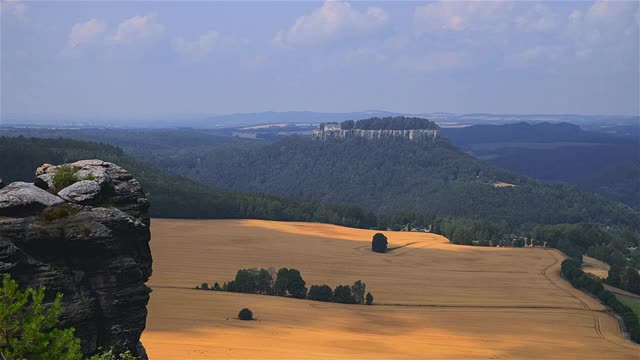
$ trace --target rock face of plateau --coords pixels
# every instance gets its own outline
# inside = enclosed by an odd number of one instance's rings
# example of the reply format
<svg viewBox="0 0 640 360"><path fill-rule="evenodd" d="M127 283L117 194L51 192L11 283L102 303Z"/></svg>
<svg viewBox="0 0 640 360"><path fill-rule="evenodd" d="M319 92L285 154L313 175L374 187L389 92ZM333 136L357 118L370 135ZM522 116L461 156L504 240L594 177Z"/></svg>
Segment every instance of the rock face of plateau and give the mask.
<svg viewBox="0 0 640 360"><path fill-rule="evenodd" d="M413 141L435 141L439 136L439 130L425 129L392 130L371 130L355 129L347 130L331 129L327 130L315 129L312 133L312 138L315 140L325 140L333 138L338 139L346 139L358 137L364 138L369 140L373 140L387 138L400 138Z"/></svg>
<svg viewBox="0 0 640 360"><path fill-rule="evenodd" d="M112 349L117 353L128 350L143 359L148 358L139 339L145 326L150 289L145 284L152 272L152 259L149 246L150 236L148 212L149 203L139 183L125 170L117 165L99 160L85 160L66 165L75 171L73 183L61 189L54 189L55 175L60 167L46 164L37 169L34 183L15 182L0 188L0 273L8 273L23 287L46 287L47 301L53 301L56 293L64 293L61 327L74 327L86 354L94 353L98 348Z"/></svg>

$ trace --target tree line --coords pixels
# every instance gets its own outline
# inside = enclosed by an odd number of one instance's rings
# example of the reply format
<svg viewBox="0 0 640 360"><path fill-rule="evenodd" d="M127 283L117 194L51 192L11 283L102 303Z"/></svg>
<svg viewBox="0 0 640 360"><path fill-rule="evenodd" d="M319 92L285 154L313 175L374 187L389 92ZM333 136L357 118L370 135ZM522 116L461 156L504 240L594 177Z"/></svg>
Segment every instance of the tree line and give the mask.
<svg viewBox="0 0 640 360"><path fill-rule="evenodd" d="M360 129L365 130L402 130L421 129L436 130L440 128L434 122L424 118L410 117L398 116L400 117L387 117L381 118L377 117L355 121L351 120L344 121L340 124L342 130Z"/></svg>
<svg viewBox="0 0 640 360"><path fill-rule="evenodd" d="M626 291L640 295L640 275L637 269L629 266L611 265L607 276L606 283L611 286L617 287Z"/></svg>
<svg viewBox="0 0 640 360"><path fill-rule="evenodd" d="M640 320L637 314L634 313L633 310L618 300L614 294L604 288L601 281L594 276L584 273L581 269L582 258L570 258L563 261L561 265L561 273L573 286L589 293L597 297L606 305L621 316L630 334L631 339L640 344Z"/></svg>
<svg viewBox="0 0 640 360"><path fill-rule="evenodd" d="M302 277L300 271L296 269L281 268L276 272L274 268L264 269L251 268L238 270L234 279L220 285L217 281L211 286L205 282L195 287L196 289L203 290L223 291L278 296L348 304L362 304L371 305L373 301L373 296L370 292L366 292L366 284L359 279L352 285L338 285L333 289L327 285L313 285L309 288L306 287L306 282Z"/></svg>

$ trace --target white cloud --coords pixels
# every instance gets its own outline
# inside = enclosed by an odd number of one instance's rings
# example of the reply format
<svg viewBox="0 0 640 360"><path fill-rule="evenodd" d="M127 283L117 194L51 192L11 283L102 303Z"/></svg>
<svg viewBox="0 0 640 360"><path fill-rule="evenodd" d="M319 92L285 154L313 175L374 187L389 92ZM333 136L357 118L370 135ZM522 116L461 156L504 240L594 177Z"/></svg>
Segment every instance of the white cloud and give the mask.
<svg viewBox="0 0 640 360"><path fill-rule="evenodd" d="M567 58L565 49L557 46L544 46L538 45L514 52L507 57L505 64L510 67L517 68L522 68L536 66L552 72L555 67L553 65L563 62Z"/></svg>
<svg viewBox="0 0 640 360"><path fill-rule="evenodd" d="M162 25L157 23L154 15L148 15L144 16L138 16L122 21L118 26L116 32L111 39L112 42L116 44L128 44L139 41L151 39L161 34L164 29Z"/></svg>
<svg viewBox="0 0 640 360"><path fill-rule="evenodd" d="M473 31L500 30L507 27L509 20L509 13L512 7L511 2L501 1L490 2L482 1L441 1L417 6L414 12L414 22L416 31L420 33L445 30L454 31L462 31L466 30Z"/></svg>
<svg viewBox="0 0 640 360"><path fill-rule="evenodd" d="M176 39L174 46L177 51L190 58L195 61L199 60L208 55L214 48L214 47L220 43L220 36L218 32L211 30L205 34L194 40L190 41L180 38Z"/></svg>
<svg viewBox="0 0 640 360"><path fill-rule="evenodd" d="M558 21L556 14L543 4L539 3L516 3L509 1L441 1L417 6L414 12L414 20L415 28L418 33L441 31L492 31L496 32L509 30L532 31L550 31L556 28Z"/></svg>
<svg viewBox="0 0 640 360"><path fill-rule="evenodd" d="M24 18L27 8L26 4L20 0L3 0L0 3L0 10L2 13L6 12L18 18Z"/></svg>
<svg viewBox="0 0 640 360"><path fill-rule="evenodd" d="M528 31L536 31L547 32L556 29L558 25L558 16L546 6L542 4L532 4L525 9L524 15L516 16L514 20L516 26L519 30Z"/></svg>
<svg viewBox="0 0 640 360"><path fill-rule="evenodd" d="M82 23L76 23L72 28L70 32L67 44L67 49L74 49L91 43L99 39L101 35L105 32L106 26L104 22L96 19L91 19Z"/></svg>
<svg viewBox="0 0 640 360"><path fill-rule="evenodd" d="M618 2L606 1L596 1L585 13L575 10L568 16L567 21L566 38L573 42L577 58L585 59L597 54L613 57L621 58L623 53L638 53L638 32L637 19L639 7L639 3L635 1L622 1Z"/></svg>
<svg viewBox="0 0 640 360"><path fill-rule="evenodd" d="M467 54L457 51L442 51L420 56L409 56L400 57L394 62L393 66L397 69L422 73L428 73L443 72L464 67L466 63Z"/></svg>
<svg viewBox="0 0 640 360"><path fill-rule="evenodd" d="M285 47L290 46L297 46L314 45L334 41L338 39L364 35L379 30L388 23L388 16L383 9L376 7L368 7L365 12L352 8L351 3L339 1L325 1L321 7L315 10L311 14L299 17L289 29L278 32L273 40L276 45Z"/></svg>

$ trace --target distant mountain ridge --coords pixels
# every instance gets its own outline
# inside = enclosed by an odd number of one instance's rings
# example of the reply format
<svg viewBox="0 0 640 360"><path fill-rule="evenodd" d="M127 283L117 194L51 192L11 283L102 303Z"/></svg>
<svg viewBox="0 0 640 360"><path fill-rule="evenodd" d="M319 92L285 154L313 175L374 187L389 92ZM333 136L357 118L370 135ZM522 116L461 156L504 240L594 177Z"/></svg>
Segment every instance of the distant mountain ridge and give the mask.
<svg viewBox="0 0 640 360"><path fill-rule="evenodd" d="M590 132L584 130L578 125L565 122L555 123L544 122L538 123L519 122L508 124L498 125L482 124L459 128L445 128L441 130L442 135L450 139L452 143L457 146L464 147L470 144L510 142L540 142L544 143L561 141L564 142L620 142L621 140L599 133Z"/></svg>
<svg viewBox="0 0 640 360"><path fill-rule="evenodd" d="M169 115L140 117L118 117L114 118L98 117L86 117L55 115L25 115L3 114L2 125L33 126L44 126L95 127L104 126L120 128L178 128L182 127L201 128L237 127L251 125L275 123L283 123L287 124L304 123L339 122L347 120L355 120L366 119L373 117L410 116L427 118L442 124L501 124L519 122L568 122L600 131L607 131L607 127L616 126L628 127L627 132L637 133L640 125L640 117L631 115L589 115L567 114L502 114L480 113L459 114L444 112L398 112L379 110L363 110L365 111L341 112L293 111L272 111L248 113L218 114Z"/></svg>

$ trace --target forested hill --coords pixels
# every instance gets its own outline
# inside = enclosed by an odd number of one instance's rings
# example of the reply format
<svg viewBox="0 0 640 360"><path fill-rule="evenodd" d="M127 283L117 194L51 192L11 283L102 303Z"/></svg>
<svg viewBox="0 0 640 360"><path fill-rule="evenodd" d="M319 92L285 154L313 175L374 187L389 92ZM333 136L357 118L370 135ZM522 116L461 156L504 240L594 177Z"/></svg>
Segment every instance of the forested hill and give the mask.
<svg viewBox="0 0 640 360"><path fill-rule="evenodd" d="M236 151L233 156L220 156L215 152L199 155L197 161L162 161L167 169L199 180L213 186L236 191L258 192L360 206L379 214L390 214L402 211L413 211L444 216L479 218L495 221L506 221L512 224L541 224L574 223L586 221L610 225L640 226L640 217L628 207L567 185L544 185L534 180L496 167L471 157L444 141L438 141L432 144L422 144L396 139L370 141L361 138L315 142L308 138L293 137L256 148L250 148Z"/></svg>
<svg viewBox="0 0 640 360"><path fill-rule="evenodd" d="M604 134L585 131L581 129L578 125L567 123L547 123L547 122L531 124L526 122L498 125L476 125L459 128L443 128L441 131L443 135L449 138L451 142L457 146L465 147L471 144L488 143L525 142L537 142L541 143L562 142L599 142L606 141L610 138Z"/></svg>
<svg viewBox="0 0 640 360"><path fill-rule="evenodd" d="M110 145L66 139L46 139L15 137L0 137L0 177L7 183L15 181L33 182L34 178L33 169L45 163L61 164L83 159L99 159L116 163L129 171L134 177L140 181L151 202L150 214L154 217L197 218L249 218L298 221L313 221L368 228L376 226L376 218L373 214L354 207L330 205L314 201L295 200L259 194L238 193L216 190L160 169L143 161L138 160L124 154L120 148Z"/></svg>
<svg viewBox="0 0 640 360"><path fill-rule="evenodd" d="M575 184L584 189L601 194L613 200L622 202L640 211L640 144L637 137L623 137L585 131L575 125L564 123L555 124L545 123L533 124L520 123L505 125L476 125L463 128L446 128L441 130L441 134L461 149L478 158L486 160L498 166L547 182Z"/></svg>

